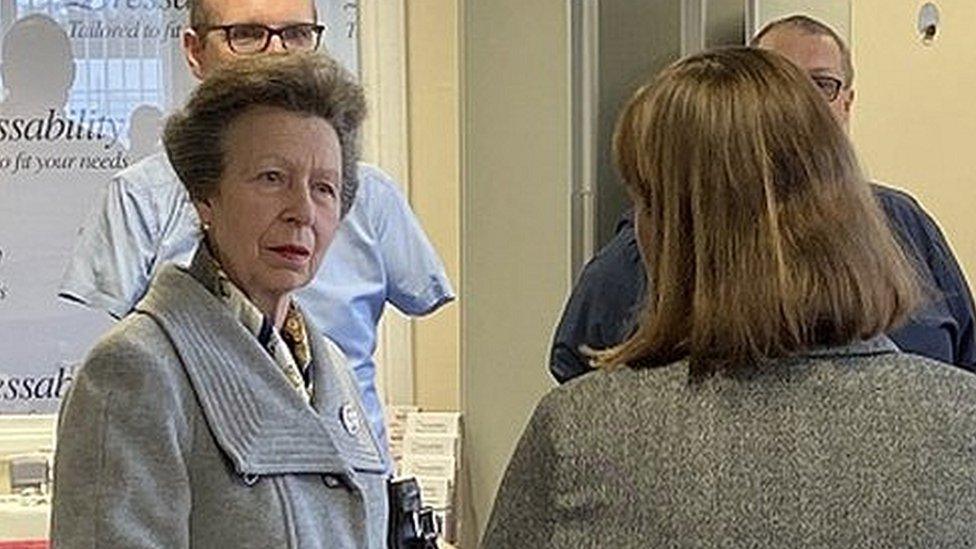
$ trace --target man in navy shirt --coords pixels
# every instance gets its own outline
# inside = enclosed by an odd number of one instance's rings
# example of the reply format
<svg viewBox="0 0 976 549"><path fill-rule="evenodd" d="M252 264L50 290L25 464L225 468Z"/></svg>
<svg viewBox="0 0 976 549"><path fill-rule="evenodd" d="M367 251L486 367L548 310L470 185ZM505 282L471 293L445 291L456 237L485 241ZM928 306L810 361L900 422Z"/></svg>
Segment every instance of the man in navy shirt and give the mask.
<svg viewBox="0 0 976 549"><path fill-rule="evenodd" d="M912 260L931 295L925 307L915 313L905 326L887 335L904 351L914 353L976 371L976 338L974 334L974 308L972 295L959 266L938 226L913 198L897 190L876 183L873 188L894 233ZM628 211L618 224L615 236L584 268L567 304L555 334L550 359L550 371L560 383L590 371L588 359L581 347L600 349L619 344L629 335L647 283L634 232L633 213ZM751 45L777 51L805 70L823 94L838 121L847 129L854 96L852 84L854 73L849 47L829 26L807 16L797 15L774 21L762 29L751 41Z"/></svg>

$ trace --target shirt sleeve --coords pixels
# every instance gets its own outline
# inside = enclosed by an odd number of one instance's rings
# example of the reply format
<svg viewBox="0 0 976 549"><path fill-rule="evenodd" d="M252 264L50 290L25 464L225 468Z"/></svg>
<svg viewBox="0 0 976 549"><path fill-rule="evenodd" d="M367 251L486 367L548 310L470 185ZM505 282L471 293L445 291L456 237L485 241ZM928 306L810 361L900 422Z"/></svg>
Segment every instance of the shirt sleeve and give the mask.
<svg viewBox="0 0 976 549"><path fill-rule="evenodd" d="M553 495L556 489L555 471L557 456L552 440L553 428L547 404L548 400L544 398L536 409L517 446L504 475L497 494L481 546L485 548L548 547L553 546L552 536L554 531L556 507Z"/></svg>
<svg viewBox="0 0 976 549"><path fill-rule="evenodd" d="M431 313L456 297L448 279L441 259L433 247L403 195L393 182L381 172L375 170L363 176L375 178L373 193L362 206L369 208L368 215L376 237L376 243L385 270L388 301L405 314L413 316L419 316Z"/></svg>
<svg viewBox="0 0 976 549"><path fill-rule="evenodd" d="M102 547L150 548L189 547L189 515L191 499L187 461L191 445L191 436L186 413L181 413L182 403L175 385L176 368L169 372L158 366L158 357L135 344L123 345L103 344L96 348L80 370L66 398L59 418L57 447L55 457L51 535L53 546L60 549Z"/></svg>
<svg viewBox="0 0 976 549"><path fill-rule="evenodd" d="M970 370L976 369L976 336L974 324L974 303L972 293L959 264L942 232L935 221L914 198L903 192L886 187L874 186L895 233L913 261L920 267L924 282L931 285L925 289L935 291L934 299L939 300L938 308L951 317L952 326L947 326L951 340L951 355L942 359Z"/></svg>
<svg viewBox="0 0 976 549"><path fill-rule="evenodd" d="M597 350L608 348L620 343L631 333L635 314L644 293L645 270L639 255L633 223L623 223L614 237L583 269L572 291L556 329L550 353L550 372L560 384L591 371L588 359L580 349L584 346Z"/></svg>
<svg viewBox="0 0 976 549"><path fill-rule="evenodd" d="M118 318L128 313L142 296L148 286L154 259L158 229L154 221L151 197L136 192L125 178L118 176L110 182L101 201L97 202L84 224L62 280L59 295L66 299L77 301L93 308L101 309Z"/></svg>
<svg viewBox="0 0 976 549"><path fill-rule="evenodd" d="M968 283L958 262L941 230L932 218L919 206L917 210L917 221L924 235L923 242L925 246L924 255L936 285L945 300L951 315L955 318L958 329L953 346L953 363L971 370L976 369L976 334L974 324L974 300Z"/></svg>

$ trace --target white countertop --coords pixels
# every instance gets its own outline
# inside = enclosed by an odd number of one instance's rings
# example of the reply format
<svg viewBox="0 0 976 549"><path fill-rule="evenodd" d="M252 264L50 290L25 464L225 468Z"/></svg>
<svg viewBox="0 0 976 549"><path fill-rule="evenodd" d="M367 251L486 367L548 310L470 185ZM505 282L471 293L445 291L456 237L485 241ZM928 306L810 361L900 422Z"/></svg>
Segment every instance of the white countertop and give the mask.
<svg viewBox="0 0 976 549"><path fill-rule="evenodd" d="M46 498L35 496L0 496L0 541L28 540L43 539L48 538L48 527L50 511L50 503Z"/></svg>

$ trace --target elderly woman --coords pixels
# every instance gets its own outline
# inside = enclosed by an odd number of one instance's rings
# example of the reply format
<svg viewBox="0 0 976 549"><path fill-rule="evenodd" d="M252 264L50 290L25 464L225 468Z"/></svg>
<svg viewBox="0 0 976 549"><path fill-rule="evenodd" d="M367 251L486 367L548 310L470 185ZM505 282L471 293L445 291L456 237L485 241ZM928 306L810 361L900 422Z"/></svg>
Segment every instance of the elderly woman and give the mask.
<svg viewBox="0 0 976 549"><path fill-rule="evenodd" d="M914 274L886 226L844 133L805 73L774 53L737 47L703 53L676 63L633 97L620 118L615 135L615 160L635 204L638 240L651 284L637 332L622 344L596 355L602 369L552 391L538 406L514 454L497 497L484 542L484 547L927 547L966 546L976 539L976 379L968 372L901 352L882 334L908 314L919 298Z"/></svg>
<svg viewBox="0 0 976 549"><path fill-rule="evenodd" d="M56 547L385 547L387 523L386 479L378 447L364 421L356 386L336 345L322 338L290 297L311 279L356 193L357 136L365 109L362 91L336 63L317 55L294 55L239 59L202 84L166 126L164 141L171 161L197 207L203 227L203 245L187 270L167 265L157 275L141 304L96 345L78 374L61 414L56 455L52 534Z"/></svg>

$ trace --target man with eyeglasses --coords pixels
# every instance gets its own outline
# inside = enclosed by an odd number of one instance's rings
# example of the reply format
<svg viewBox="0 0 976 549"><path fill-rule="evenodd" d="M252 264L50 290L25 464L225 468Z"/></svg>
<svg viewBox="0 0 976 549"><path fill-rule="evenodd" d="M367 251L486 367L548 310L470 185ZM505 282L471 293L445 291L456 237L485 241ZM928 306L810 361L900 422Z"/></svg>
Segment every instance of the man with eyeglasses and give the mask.
<svg viewBox="0 0 976 549"><path fill-rule="evenodd" d="M307 0L197 0L190 3L190 26L183 33L183 46L190 69L199 80L205 78L207 73L220 63L241 55L251 55L265 52L282 53L292 51L311 51L319 46L324 26L317 23L314 3Z"/></svg>
<svg viewBox="0 0 976 549"><path fill-rule="evenodd" d="M441 261L396 184L376 167L360 164L358 174L360 183L355 203L343 221L317 277L297 296L302 306L324 333L342 348L356 374L371 428L386 454L386 433L383 410L375 385L376 368L372 358L376 343L376 327L387 301L409 316L428 315L455 297ZM105 197L88 217L62 282L60 296L121 317L128 313L143 295L153 274L166 261L188 264L199 240L199 221L189 197L163 152L142 160L117 175L108 186ZM282 54L314 50L319 46L324 27L317 23L314 3L308 0L199 0L190 4L190 25L183 34L183 48L190 71L201 81L222 63L239 56L269 52Z"/></svg>
<svg viewBox="0 0 976 549"><path fill-rule="evenodd" d="M794 15L768 23L753 38L748 45L775 51L786 57L808 73L813 82L823 94L836 118L841 123L845 130L849 130L849 120L854 98L853 82L854 69L850 50L844 41L832 28L810 17L802 15Z"/></svg>
<svg viewBox="0 0 976 549"><path fill-rule="evenodd" d="M936 223L911 196L877 183L873 188L895 234L917 266L924 283L934 291L926 307L916 313L905 326L889 335L903 350L976 371L976 345L973 298L959 265ZM632 211L619 222L616 235L584 268L570 296L555 334L550 356L550 372L561 383L590 371L582 345L598 350L618 344L629 335L647 283L636 242ZM777 51L805 70L820 90L839 123L847 130L854 97L853 83L854 71L849 48L835 31L824 23L803 15L795 15L769 23L750 41L750 45Z"/></svg>

